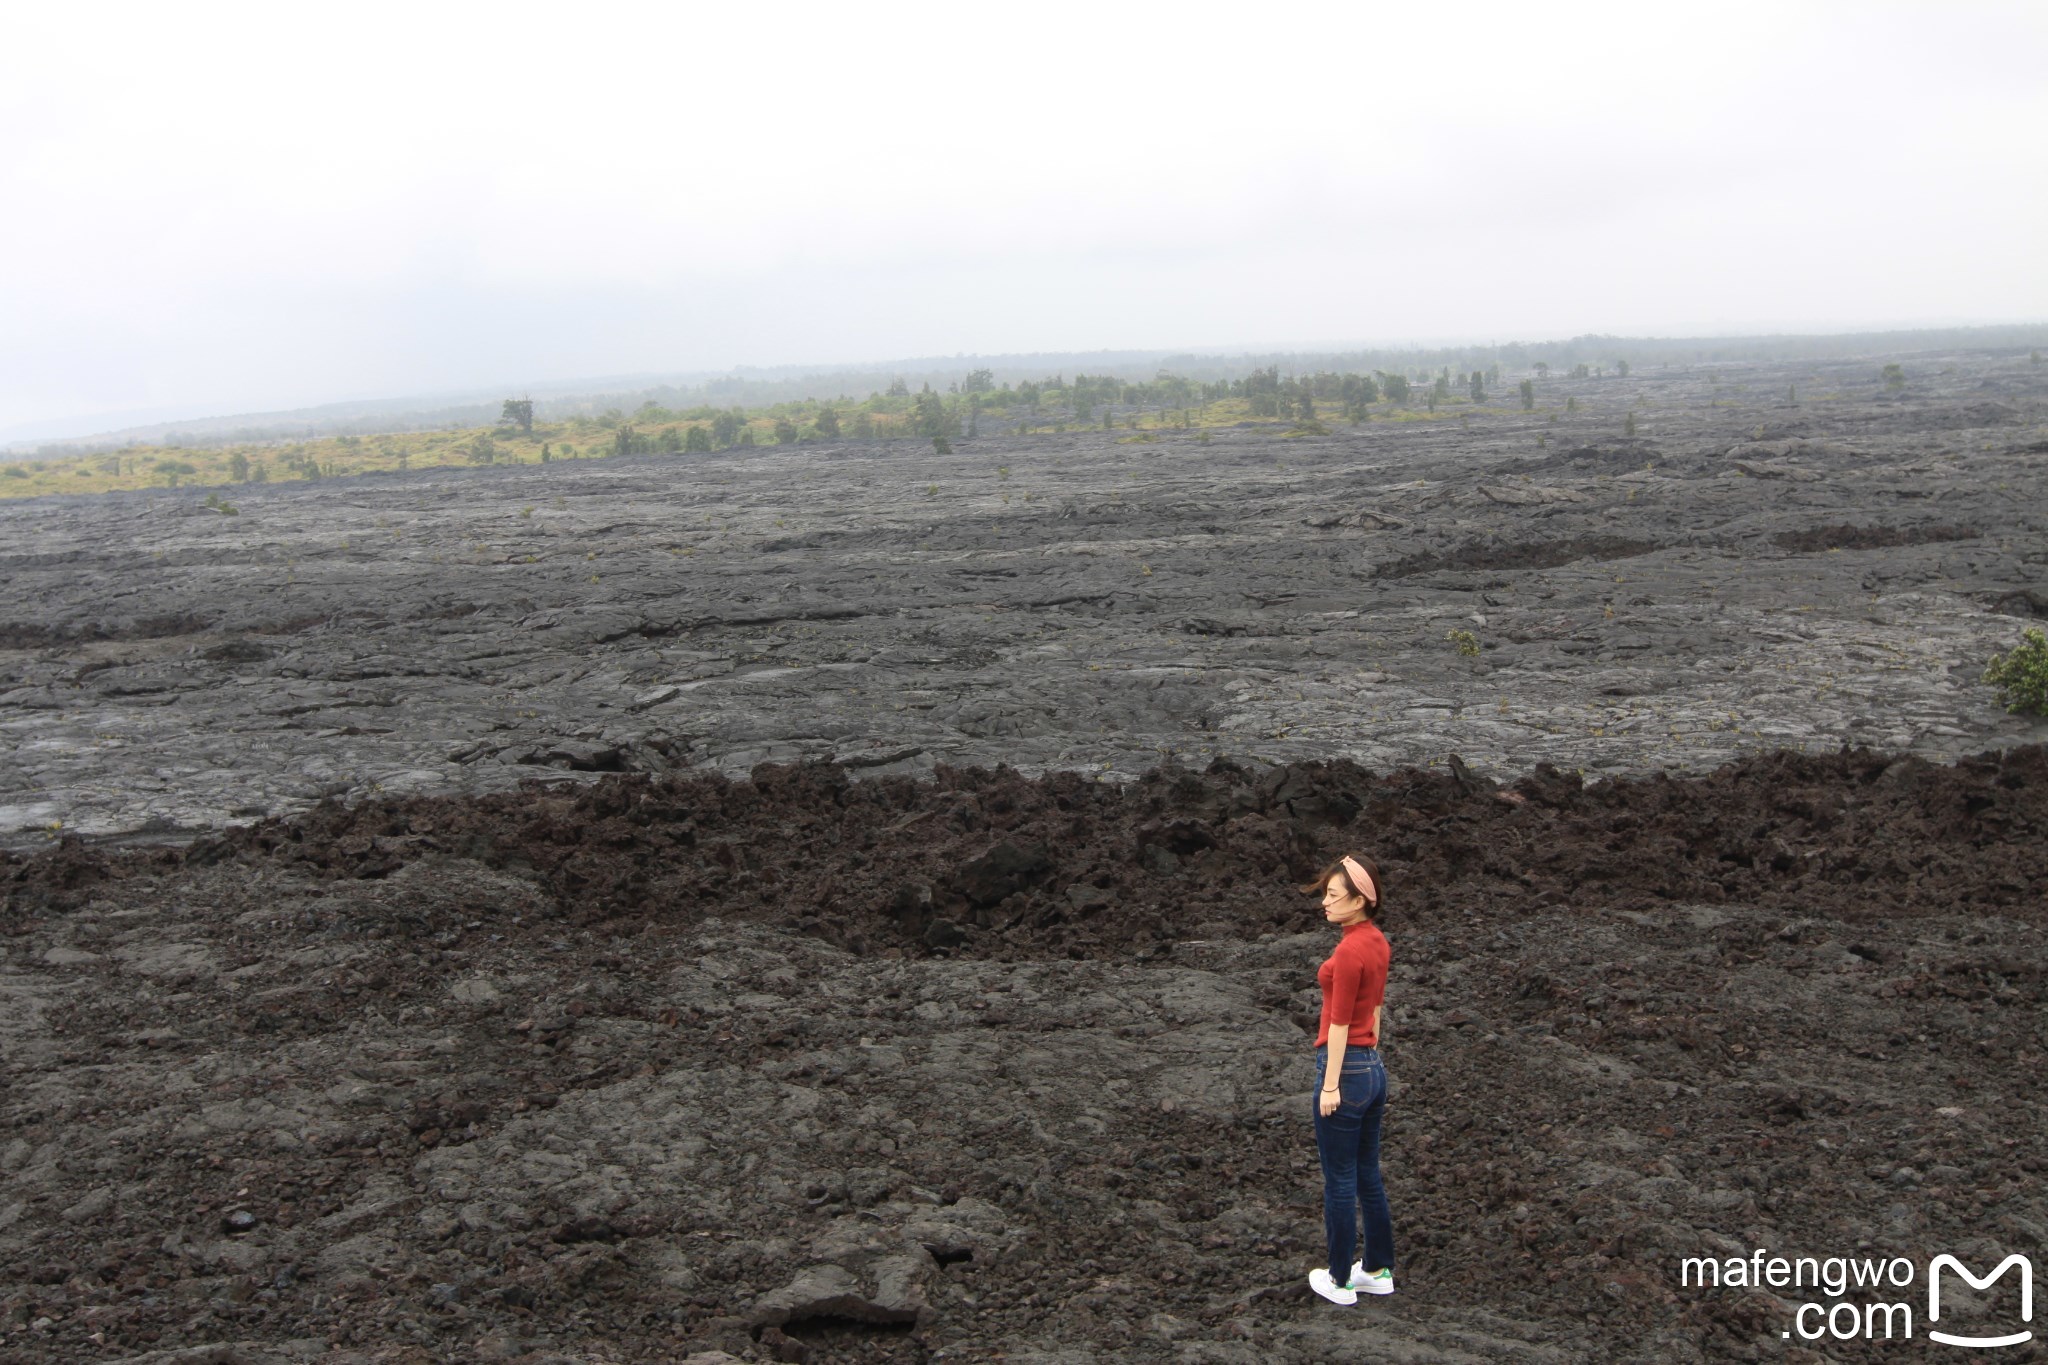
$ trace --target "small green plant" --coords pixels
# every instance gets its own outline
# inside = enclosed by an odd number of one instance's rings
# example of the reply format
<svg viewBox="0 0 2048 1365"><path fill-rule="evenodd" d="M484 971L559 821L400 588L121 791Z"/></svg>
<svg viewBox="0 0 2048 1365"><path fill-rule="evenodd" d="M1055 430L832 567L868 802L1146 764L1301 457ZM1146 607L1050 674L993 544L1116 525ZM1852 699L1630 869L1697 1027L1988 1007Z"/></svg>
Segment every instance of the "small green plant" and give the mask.
<svg viewBox="0 0 2048 1365"><path fill-rule="evenodd" d="M1630 411L1625 415L1624 430L1624 436L1633 439L1637 433L1637 426L1634 412Z"/></svg>
<svg viewBox="0 0 2048 1365"><path fill-rule="evenodd" d="M1575 413L1579 410L1575 396L1568 396L1566 411L1569 413Z"/></svg>
<svg viewBox="0 0 2048 1365"><path fill-rule="evenodd" d="M218 493L210 493L204 505L220 514L230 516L239 515L239 509L234 505L221 498Z"/></svg>
<svg viewBox="0 0 2048 1365"><path fill-rule="evenodd" d="M1447 632L1446 640L1453 645L1457 653L1462 657L1477 657L1480 652L1480 644L1474 632L1461 629L1454 629Z"/></svg>
<svg viewBox="0 0 2048 1365"><path fill-rule="evenodd" d="M1884 386L1888 391L1895 392L1901 391L1905 386L1906 378L1902 367L1895 362L1883 366L1880 377Z"/></svg>
<svg viewBox="0 0 2048 1365"><path fill-rule="evenodd" d="M2007 653L1993 657L1982 679L1998 689L2000 702L2008 712L2048 716L2048 634L2039 628L2029 628L2023 632L2022 643Z"/></svg>

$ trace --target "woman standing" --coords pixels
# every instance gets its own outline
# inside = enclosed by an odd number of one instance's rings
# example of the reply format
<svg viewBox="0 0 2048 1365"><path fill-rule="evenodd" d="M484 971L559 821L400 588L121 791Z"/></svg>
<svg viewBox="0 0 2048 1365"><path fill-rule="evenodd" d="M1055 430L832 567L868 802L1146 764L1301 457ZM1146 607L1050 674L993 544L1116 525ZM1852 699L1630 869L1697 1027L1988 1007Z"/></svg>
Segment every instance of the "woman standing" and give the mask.
<svg viewBox="0 0 2048 1365"><path fill-rule="evenodd" d="M1379 1167L1379 1140L1388 1086L1378 1047L1380 1017L1391 947L1375 923L1381 907L1381 879L1377 865L1365 855L1346 855L1301 890L1322 893L1325 920L1341 929L1340 941L1317 973L1323 1001L1316 1051L1318 1087L1313 1106L1313 1119L1324 1180L1324 1205L1328 1263L1308 1277L1313 1292L1337 1304L1354 1305L1360 1292L1388 1295L1394 1291L1391 1218ZM1364 1227L1363 1254L1354 1262L1361 1210Z"/></svg>

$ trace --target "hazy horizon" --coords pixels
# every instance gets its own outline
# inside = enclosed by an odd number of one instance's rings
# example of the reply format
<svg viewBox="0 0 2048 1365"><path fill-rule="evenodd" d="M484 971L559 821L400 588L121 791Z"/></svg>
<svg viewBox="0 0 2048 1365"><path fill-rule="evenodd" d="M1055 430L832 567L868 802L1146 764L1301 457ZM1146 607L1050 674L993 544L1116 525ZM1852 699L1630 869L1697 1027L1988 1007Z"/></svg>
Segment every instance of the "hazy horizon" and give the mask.
<svg viewBox="0 0 2048 1365"><path fill-rule="evenodd" d="M149 411L85 415L0 430L0 449L22 452L34 449L37 442L61 443L113 437L140 430L196 424L347 416L359 409L366 426L374 426L377 413L409 417L429 416L435 409L487 405L494 411L502 398L522 395L544 401L627 397L666 386L688 386L738 378L757 382L765 376L829 379L863 376L870 382L861 394L834 388L858 400L895 377L933 382L984 364L996 367L999 381L1068 372L1085 374L1099 357L1101 372L1133 373L1136 361L1190 357L1244 362L1238 369L1288 356L1314 364L1344 353L1412 352L1417 357L1463 348L1478 353L1496 347L1568 347L1575 341L1610 335L1579 333L1576 337L1426 338L1398 342L1328 341L1259 347L1192 347L901 357L878 360L733 366L725 369L550 378L426 392L344 396L288 408L239 411ZM1615 337L1616 342L1669 344L1847 339L1922 340L1979 330L2040 329L2017 345L2048 344L2048 320L2016 323L1961 323L1890 328ZM1632 358L1649 369L1662 362L1659 357L1617 353L1612 358ZM490 415L472 415L478 423Z"/></svg>
<svg viewBox="0 0 2048 1365"><path fill-rule="evenodd" d="M502 12L349 10L346 22L268 8L15 14L0 20L0 177L16 210L0 219L0 441L90 435L122 426L353 401L762 368L859 369L902 357L1101 351L1269 352L1618 335L1711 336L1855 332L2048 319L2048 190L2029 139L2048 119L2048 18L2037 7L1894 5L1662 9L1590 4L1563 14L1482 5L1399 26L1354 8L1304 11L1270 27L1053 5L1025 19L916 5L862 13L801 5L773 16L584 10L573 28L504 21Z"/></svg>

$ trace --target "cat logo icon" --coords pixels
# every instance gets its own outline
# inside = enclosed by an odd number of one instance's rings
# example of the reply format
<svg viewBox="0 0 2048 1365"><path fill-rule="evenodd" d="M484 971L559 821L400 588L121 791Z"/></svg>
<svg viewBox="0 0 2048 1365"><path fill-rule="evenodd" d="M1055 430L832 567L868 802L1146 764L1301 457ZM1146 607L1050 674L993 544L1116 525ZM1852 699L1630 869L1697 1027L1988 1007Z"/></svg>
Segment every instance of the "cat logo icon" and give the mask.
<svg viewBox="0 0 2048 1365"><path fill-rule="evenodd" d="M1951 1254L1936 1256L1929 1266L1929 1296L1928 1319L1930 1324L1939 1320L1940 1306L1941 1272L1946 1267L1956 1272L1975 1290L1987 1289L2010 1269L2018 1266L2021 1298L2021 1320L2031 1322L2032 1266L2027 1257L2014 1252L1988 1274L1979 1278ZM1931 1330L1928 1335L1934 1341L1956 1346L1988 1348L2022 1344L2032 1339L2031 1329L1999 1337L1980 1337L1962 1336Z"/></svg>

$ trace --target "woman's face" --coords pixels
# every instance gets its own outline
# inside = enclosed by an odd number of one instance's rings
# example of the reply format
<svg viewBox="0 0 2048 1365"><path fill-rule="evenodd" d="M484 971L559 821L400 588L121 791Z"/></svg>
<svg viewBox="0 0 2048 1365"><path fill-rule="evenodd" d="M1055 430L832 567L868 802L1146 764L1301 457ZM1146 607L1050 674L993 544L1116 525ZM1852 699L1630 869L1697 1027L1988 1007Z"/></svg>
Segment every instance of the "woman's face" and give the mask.
<svg viewBox="0 0 2048 1365"><path fill-rule="evenodd" d="M1326 885L1323 900L1323 911L1327 922L1339 925L1347 925L1361 921L1365 918L1365 897L1350 892L1345 878L1340 874L1332 874Z"/></svg>

